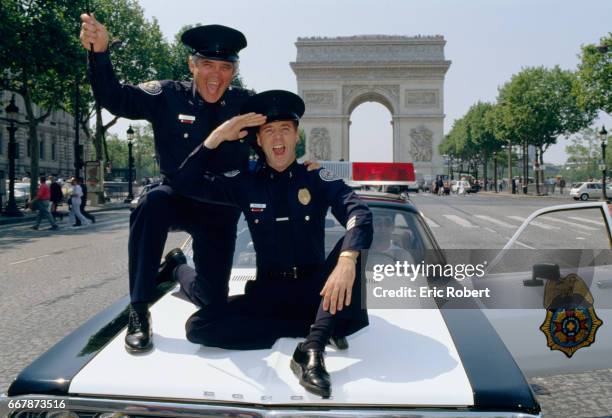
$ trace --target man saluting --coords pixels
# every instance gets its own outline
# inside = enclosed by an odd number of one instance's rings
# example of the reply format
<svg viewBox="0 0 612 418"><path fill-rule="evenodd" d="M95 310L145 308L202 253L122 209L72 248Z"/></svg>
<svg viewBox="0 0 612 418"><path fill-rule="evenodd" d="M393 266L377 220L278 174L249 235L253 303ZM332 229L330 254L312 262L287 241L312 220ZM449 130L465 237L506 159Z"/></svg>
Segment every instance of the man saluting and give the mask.
<svg viewBox="0 0 612 418"><path fill-rule="evenodd" d="M196 200L231 204L241 209L248 223L256 253L257 278L247 283L244 295L234 297L221 309L205 306L189 318L186 326L187 338L193 342L211 346L234 349L255 349L271 347L279 337L307 337L297 347L291 361L291 368L307 390L324 397L331 396L331 383L323 359L325 347L330 338L336 342L368 325L367 314L361 303L360 252L368 248L373 240L372 217L369 209L345 183L326 170L309 171L295 160L299 118L304 114L304 103L300 97L290 92L276 90L261 93L249 98L241 112L266 115L266 123L258 128L257 143L265 156L265 162L258 171L249 173L203 174L218 147L245 134L228 123L221 125L187 159L173 181L174 188ZM183 292L197 305L202 306L208 290L194 280L196 273L185 264L175 270ZM348 231L325 260L324 239L325 217L329 209Z"/></svg>
<svg viewBox="0 0 612 418"><path fill-rule="evenodd" d="M90 78L96 100L114 115L134 119L145 119L152 123L156 150L163 179L162 185L150 190L130 216L129 257L129 276L131 307L125 345L127 350L133 353L147 351L152 347L152 331L148 305L153 300L156 283L169 279L175 267L184 261L184 255L178 250L171 251L159 272L158 268L169 229L182 229L193 236L194 260L199 279L210 289L209 302L214 304L226 302L239 213L238 209L197 202L178 194L170 184L180 164L196 146L223 122L231 120L230 125L240 129L261 124L265 118L259 115L236 116L243 103L253 93L239 88L230 87L230 83L237 70L238 52L247 45L244 35L235 29L218 25L199 26L186 31L181 38L182 42L193 50L187 64L193 76L192 82L164 81L150 81L136 85L120 84L113 70L108 49L109 37L106 28L92 16L83 14L80 38L85 49L94 48L90 56ZM250 147L245 141L225 142L211 153L209 169L216 173L247 168Z"/></svg>

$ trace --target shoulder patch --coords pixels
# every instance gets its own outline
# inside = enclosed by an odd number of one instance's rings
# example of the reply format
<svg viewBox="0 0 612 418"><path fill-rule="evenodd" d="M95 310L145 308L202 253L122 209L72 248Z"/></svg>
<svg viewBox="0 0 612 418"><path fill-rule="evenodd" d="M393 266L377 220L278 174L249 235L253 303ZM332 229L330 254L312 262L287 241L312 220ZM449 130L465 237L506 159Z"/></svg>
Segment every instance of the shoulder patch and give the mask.
<svg viewBox="0 0 612 418"><path fill-rule="evenodd" d="M322 180L328 182L334 181L339 179L334 173L329 170L325 168L324 168L319 171L319 175Z"/></svg>
<svg viewBox="0 0 612 418"><path fill-rule="evenodd" d="M232 170L234 171L225 172L222 174L226 177L231 178L237 176L239 173L240 175L240 170Z"/></svg>
<svg viewBox="0 0 612 418"><path fill-rule="evenodd" d="M160 82L156 80L155 81L151 81L145 82L138 84L138 88L139 88L146 93L150 95L157 95L161 94L162 90L162 86Z"/></svg>

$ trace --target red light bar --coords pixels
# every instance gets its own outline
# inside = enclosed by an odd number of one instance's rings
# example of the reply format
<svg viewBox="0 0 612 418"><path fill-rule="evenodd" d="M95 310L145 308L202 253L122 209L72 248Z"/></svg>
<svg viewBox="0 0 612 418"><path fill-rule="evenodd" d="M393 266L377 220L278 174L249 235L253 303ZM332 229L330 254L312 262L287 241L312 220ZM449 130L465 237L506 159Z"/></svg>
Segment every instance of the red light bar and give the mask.
<svg viewBox="0 0 612 418"><path fill-rule="evenodd" d="M406 184L416 179L413 163L399 163L365 162L352 162L352 180L364 184Z"/></svg>

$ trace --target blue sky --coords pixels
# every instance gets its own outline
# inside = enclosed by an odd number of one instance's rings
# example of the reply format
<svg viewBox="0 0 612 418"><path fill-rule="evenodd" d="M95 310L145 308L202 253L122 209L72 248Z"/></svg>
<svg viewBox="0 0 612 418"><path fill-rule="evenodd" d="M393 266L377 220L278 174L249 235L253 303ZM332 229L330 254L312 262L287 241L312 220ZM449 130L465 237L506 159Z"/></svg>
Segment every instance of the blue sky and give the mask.
<svg viewBox="0 0 612 418"><path fill-rule="evenodd" d="M166 37L171 40L182 25L197 23L208 24L217 23L234 27L246 34L249 45L241 54L241 73L248 86L258 91L277 89L297 90L295 76L289 66L296 56L295 42L299 36L345 36L367 34L412 35L443 35L447 41L445 55L452 63L445 80L445 134L449 130L454 119L461 117L475 101L494 101L498 88L523 67L557 65L565 69L576 69L580 44L595 43L612 29L612 1L598 0L567 1L485 0L476 1L408 0L283 0L235 0L225 1L193 0L139 0L148 18L156 17ZM357 108L351 116L351 159L388 161L391 157L390 113L380 105L367 103ZM562 142L545 154L545 162L565 162ZM124 121L112 130L123 136L128 124ZM597 123L612 126L612 119L605 114Z"/></svg>

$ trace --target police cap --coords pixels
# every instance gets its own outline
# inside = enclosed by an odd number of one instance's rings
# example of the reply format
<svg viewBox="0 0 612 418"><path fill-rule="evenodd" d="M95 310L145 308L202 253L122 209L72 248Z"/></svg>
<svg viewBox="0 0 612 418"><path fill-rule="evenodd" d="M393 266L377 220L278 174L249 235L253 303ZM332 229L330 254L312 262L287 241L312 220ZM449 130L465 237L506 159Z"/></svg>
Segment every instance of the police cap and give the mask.
<svg viewBox="0 0 612 418"><path fill-rule="evenodd" d="M253 112L267 116L266 123L282 120L290 120L298 122L305 111L305 105L303 100L297 95L291 92L282 90L271 90L262 92L250 97L244 104L241 109L241 114Z"/></svg>
<svg viewBox="0 0 612 418"><path fill-rule="evenodd" d="M181 40L184 44L192 49L192 54L213 60L217 60L235 62L239 59L238 52L242 49L246 47L247 43L245 36L238 30L228 27L220 25L206 25L192 28L184 32L181 36Z"/></svg>

